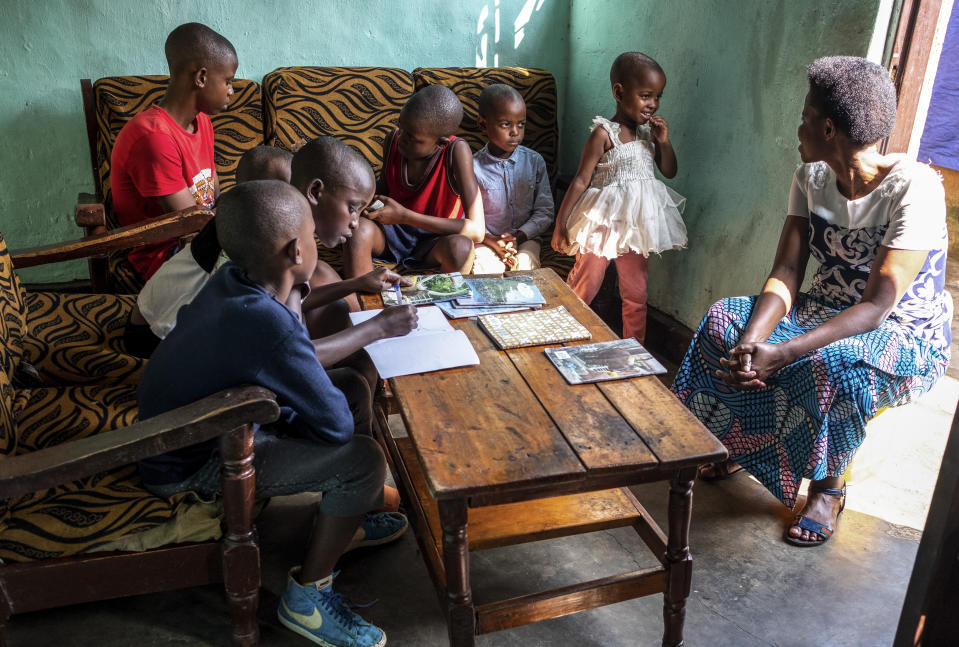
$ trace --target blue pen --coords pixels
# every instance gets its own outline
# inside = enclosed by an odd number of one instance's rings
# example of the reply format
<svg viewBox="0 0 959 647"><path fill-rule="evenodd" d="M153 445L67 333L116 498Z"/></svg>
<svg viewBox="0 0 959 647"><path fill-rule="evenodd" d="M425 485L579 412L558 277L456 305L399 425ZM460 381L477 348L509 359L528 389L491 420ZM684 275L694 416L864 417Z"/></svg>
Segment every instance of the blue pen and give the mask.
<svg viewBox="0 0 959 647"><path fill-rule="evenodd" d="M402 298L401 287L399 283L399 281L395 286L396 301L398 306L402 304Z"/></svg>

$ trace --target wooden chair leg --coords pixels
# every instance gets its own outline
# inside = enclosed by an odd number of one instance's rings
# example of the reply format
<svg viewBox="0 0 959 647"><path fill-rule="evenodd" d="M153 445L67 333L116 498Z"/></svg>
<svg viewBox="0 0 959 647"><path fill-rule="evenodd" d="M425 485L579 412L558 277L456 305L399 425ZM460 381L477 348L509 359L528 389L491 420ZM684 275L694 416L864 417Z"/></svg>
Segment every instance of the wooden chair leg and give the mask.
<svg viewBox="0 0 959 647"><path fill-rule="evenodd" d="M109 259L106 257L91 257L88 261L88 265L91 283L91 289L93 293L109 293Z"/></svg>
<svg viewBox="0 0 959 647"><path fill-rule="evenodd" d="M88 265L91 284L91 289L93 293L109 293L109 255L103 255L101 256L91 256L88 260ZM104 225L84 226L85 235L89 236L107 233L107 229ZM90 206L95 207L99 207L101 217L103 213L103 204ZM77 210L81 212L84 208L78 205Z"/></svg>
<svg viewBox="0 0 959 647"><path fill-rule="evenodd" d="M12 614L12 602L8 592L8 587L0 575L0 647L6 647L5 632L6 626Z"/></svg>
<svg viewBox="0 0 959 647"><path fill-rule="evenodd" d="M255 477L253 465L253 425L244 425L220 437L220 451L222 463L222 486L226 523L226 533L222 541L222 555L224 584L232 620L231 644L235 647L255 647L259 642L259 633L257 621L258 591L260 583L259 553L252 516Z"/></svg>

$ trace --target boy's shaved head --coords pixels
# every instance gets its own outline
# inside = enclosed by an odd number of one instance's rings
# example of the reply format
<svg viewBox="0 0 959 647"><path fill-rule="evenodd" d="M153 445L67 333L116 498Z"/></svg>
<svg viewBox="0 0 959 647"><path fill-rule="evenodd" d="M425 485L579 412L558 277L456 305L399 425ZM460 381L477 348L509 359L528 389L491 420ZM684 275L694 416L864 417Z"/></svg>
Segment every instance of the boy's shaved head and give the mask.
<svg viewBox="0 0 959 647"><path fill-rule="evenodd" d="M238 185L221 197L217 208L216 225L217 238L229 258L248 271L259 267L266 261L280 252L287 243L298 236L303 220L311 218L309 207L305 197L290 184L277 180L255 180Z"/></svg>
<svg viewBox="0 0 959 647"><path fill-rule="evenodd" d="M286 150L276 147L264 145L259 145L243 154L236 168L236 182L241 183L255 180L274 179L289 183L291 178L291 166L293 154Z"/></svg>
<svg viewBox="0 0 959 647"><path fill-rule="evenodd" d="M641 73L646 70L651 70L657 72L665 77L665 73L657 62L649 56L639 52L624 52L615 59L610 70L610 77L611 85L618 83L624 84L630 79L635 78Z"/></svg>
<svg viewBox="0 0 959 647"><path fill-rule="evenodd" d="M401 110L400 116L411 123L427 127L439 137L447 137L453 135L459 127L463 117L462 105L454 92L445 86L437 84L431 84L414 93Z"/></svg>
<svg viewBox="0 0 959 647"><path fill-rule="evenodd" d="M215 31L200 23L187 23L177 27L168 35L164 49L171 75L181 72L191 64L196 64L202 67L210 67L217 64L232 63L237 61L237 53L230 41Z"/></svg>
<svg viewBox="0 0 959 647"><path fill-rule="evenodd" d="M521 94L514 88L505 84L492 84L483 89L478 100L478 114L483 117L487 117L493 109L501 105L513 102L521 102L525 103Z"/></svg>
<svg viewBox="0 0 959 647"><path fill-rule="evenodd" d="M292 156L291 184L304 193L312 179L320 178L327 187L345 185L362 173L372 178L373 174L371 167L364 157L351 147L331 136L324 136L312 140L304 145Z"/></svg>

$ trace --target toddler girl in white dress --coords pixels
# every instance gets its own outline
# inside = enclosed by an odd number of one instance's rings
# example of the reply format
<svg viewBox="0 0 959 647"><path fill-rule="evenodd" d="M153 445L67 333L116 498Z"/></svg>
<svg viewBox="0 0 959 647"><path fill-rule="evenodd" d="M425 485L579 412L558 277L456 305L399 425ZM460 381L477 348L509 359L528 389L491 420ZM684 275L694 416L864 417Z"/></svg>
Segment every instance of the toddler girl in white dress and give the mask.
<svg viewBox="0 0 959 647"><path fill-rule="evenodd" d="M596 116L593 130L585 145L577 172L565 196L557 218L551 246L558 252L577 255L577 260L566 282L586 304L592 301L602 284L609 261L616 261L622 303L623 337L631 336L642 342L645 338L648 253L685 247L687 239L681 213L686 200L655 177L654 163L665 177L673 178L677 170L676 157L668 137L668 125L662 117L655 116L666 80L663 70L652 58L637 52L622 53L614 62L610 74L617 111L611 120Z"/></svg>

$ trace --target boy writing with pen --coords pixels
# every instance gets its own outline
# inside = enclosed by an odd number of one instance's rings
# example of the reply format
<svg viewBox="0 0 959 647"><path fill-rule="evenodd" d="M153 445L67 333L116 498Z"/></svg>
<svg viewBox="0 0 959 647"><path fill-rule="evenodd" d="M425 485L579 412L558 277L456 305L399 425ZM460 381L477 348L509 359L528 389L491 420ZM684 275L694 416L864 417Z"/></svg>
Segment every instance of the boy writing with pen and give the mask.
<svg viewBox="0 0 959 647"><path fill-rule="evenodd" d="M222 198L216 220L217 237L230 259L179 313L176 325L148 362L137 394L141 417L145 420L236 384L253 383L273 390L283 413L278 423L258 428L253 437L256 499L303 492L322 492L309 545L300 565L291 570L276 612L282 625L320 645L381 647L387 642L384 632L357 615L333 589L334 568L340 555L354 543L357 527L371 544L395 539L407 528L404 516L393 513L372 517L385 523L373 523L367 511L382 507L386 460L377 442L368 435L369 418L361 419L317 359L316 348L298 314L299 288L312 277L317 260L315 232L326 242L335 230L346 231L346 222L334 227L335 217L320 222L328 226L318 232L308 196L279 180L259 180L239 185ZM215 447L206 442L142 461L139 465L145 487L161 496L189 489L207 495L220 491L219 461ZM414 309L395 308L405 319L405 332L416 324ZM373 193L371 178L363 206ZM353 380L354 388L364 389L363 380Z"/></svg>

